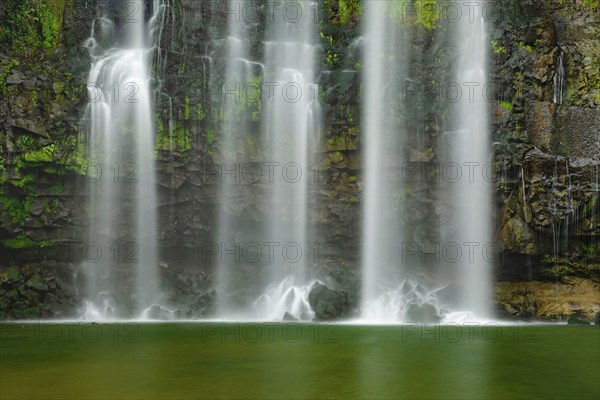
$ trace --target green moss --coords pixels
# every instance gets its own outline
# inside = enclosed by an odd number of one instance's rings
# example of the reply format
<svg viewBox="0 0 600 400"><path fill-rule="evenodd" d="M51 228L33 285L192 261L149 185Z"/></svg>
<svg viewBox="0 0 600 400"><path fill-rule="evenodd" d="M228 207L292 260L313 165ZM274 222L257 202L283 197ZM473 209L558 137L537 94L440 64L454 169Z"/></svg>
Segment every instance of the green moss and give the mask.
<svg viewBox="0 0 600 400"><path fill-rule="evenodd" d="M40 7L40 19L42 34L42 47L46 49L53 49L56 45L58 41L59 31L58 21L56 17L48 8Z"/></svg>
<svg viewBox="0 0 600 400"><path fill-rule="evenodd" d="M59 208L59 203L58 199L53 200L52 202L48 201L44 201L44 210L45 214L51 217L55 215Z"/></svg>
<svg viewBox="0 0 600 400"><path fill-rule="evenodd" d="M17 249L40 248L45 248L53 246L54 242L50 241L46 241L36 242L24 234L22 234L14 238L8 239L3 241L4 246L10 249Z"/></svg>
<svg viewBox="0 0 600 400"><path fill-rule="evenodd" d="M350 112L348 115L348 123L353 124L355 121L353 112Z"/></svg>
<svg viewBox="0 0 600 400"><path fill-rule="evenodd" d="M22 199L6 196L0 196L0 201L3 205L4 209L7 213L12 219L12 223L16 225L23 225L26 221L28 215L33 197L34 196L30 195L25 198L24 202Z"/></svg>
<svg viewBox="0 0 600 400"><path fill-rule="evenodd" d="M214 142L216 138L215 133L213 129L208 129L207 134L207 143L210 145L212 145Z"/></svg>
<svg viewBox="0 0 600 400"><path fill-rule="evenodd" d="M416 0L414 4L416 10L417 16L417 24L421 24L430 30L434 27L439 18L439 7L436 0Z"/></svg>
<svg viewBox="0 0 600 400"><path fill-rule="evenodd" d="M359 0L338 0L338 12L339 20L342 25L346 25L361 12L361 8Z"/></svg>
<svg viewBox="0 0 600 400"><path fill-rule="evenodd" d="M7 16L5 22L0 28L0 43L8 52L19 56L30 57L39 52L51 50L57 47L64 8L64 1L50 0L21 0L8 2L5 11Z"/></svg>
<svg viewBox="0 0 600 400"><path fill-rule="evenodd" d="M19 149L23 149L32 146L34 142L34 140L31 136L27 135L22 135L17 138L17 145Z"/></svg>
<svg viewBox="0 0 600 400"><path fill-rule="evenodd" d="M55 145L51 144L40 149L31 151L24 154L25 161L30 162L38 163L45 162L49 162L53 161L55 152Z"/></svg>
<svg viewBox="0 0 600 400"><path fill-rule="evenodd" d="M157 130L156 141L156 149L166 151L173 151L177 150L181 151L190 150L191 148L191 144L189 138L188 131L183 127L177 124L173 129L172 138L169 130Z"/></svg>
<svg viewBox="0 0 600 400"><path fill-rule="evenodd" d="M504 46L499 45L499 42L496 40L492 40L491 43L492 51L496 54L502 54L506 53L506 50Z"/></svg>
<svg viewBox="0 0 600 400"><path fill-rule="evenodd" d="M574 75L572 79L567 80L567 85L565 99L576 106L593 107L600 102L600 57L595 55L584 58L582 66L575 68Z"/></svg>
<svg viewBox="0 0 600 400"><path fill-rule="evenodd" d="M343 136L339 136L335 137L335 147L333 148L345 148L346 146L346 138Z"/></svg>
<svg viewBox="0 0 600 400"><path fill-rule="evenodd" d="M4 184L6 183L7 179L7 173L6 168L5 168L3 163L0 163L0 194L3 193Z"/></svg>
<svg viewBox="0 0 600 400"><path fill-rule="evenodd" d="M519 41L515 44L517 44L517 46L525 50L528 54L532 54L533 52L533 47L530 45L523 43L525 42Z"/></svg>
<svg viewBox="0 0 600 400"><path fill-rule="evenodd" d="M357 182L357 180L358 180L356 176L350 176L348 179L349 182Z"/></svg>
<svg viewBox="0 0 600 400"><path fill-rule="evenodd" d="M43 167L43 171L48 174L64 174L68 171L73 171L81 175L86 175L87 160L84 147L78 141L77 136L63 136L53 143L39 148L35 148L38 143L35 139L28 135L19 135L16 140L17 148L23 153L16 156L13 161L14 169L15 174L11 177L11 183L15 186L25 188L28 183L32 182L35 178L26 171L35 168L39 171L39 167Z"/></svg>
<svg viewBox="0 0 600 400"><path fill-rule="evenodd" d="M3 96L7 94L7 88L6 81L9 74L13 68L19 65L19 61L15 59L8 61L0 61L0 92Z"/></svg>
<svg viewBox="0 0 600 400"><path fill-rule="evenodd" d="M584 257L588 259L591 259L595 257L597 251L600 251L600 245L582 243L578 243L578 247Z"/></svg>
<svg viewBox="0 0 600 400"><path fill-rule="evenodd" d="M160 116L161 115L157 113L156 116L155 125L157 134L158 133L163 132L165 128L164 125Z"/></svg>
<svg viewBox="0 0 600 400"><path fill-rule="evenodd" d="M557 278L562 279L570 277L577 277L590 278L597 276L599 265L584 259L585 260L578 260L552 256L546 253L543 258L542 263L545 264L544 270L553 275Z"/></svg>
<svg viewBox="0 0 600 400"><path fill-rule="evenodd" d="M518 71L514 74L513 82L513 86L515 90L515 96L520 98L523 94L524 84L524 80L525 78L522 72Z"/></svg>
<svg viewBox="0 0 600 400"><path fill-rule="evenodd" d="M598 10L600 6L600 0L583 0L583 4L587 7L594 11Z"/></svg>
<svg viewBox="0 0 600 400"><path fill-rule="evenodd" d="M33 108L37 108L38 106L38 96L37 91L33 91L32 93L31 91L31 99L33 107Z"/></svg>
<svg viewBox="0 0 600 400"><path fill-rule="evenodd" d="M56 195L60 194L64 191L65 187L66 186L60 183L56 183L51 186L51 187L53 191Z"/></svg>
<svg viewBox="0 0 600 400"><path fill-rule="evenodd" d="M326 59L328 64L332 65L330 66L335 66L340 63L341 59L339 54L335 52L331 51L328 51L327 54Z"/></svg>
<svg viewBox="0 0 600 400"><path fill-rule="evenodd" d="M34 174L30 173L25 173L23 174L19 173L19 174L12 179L11 178L11 183L13 186L21 188L30 191L34 189L31 186L32 183L35 182L36 178Z"/></svg>
<svg viewBox="0 0 600 400"><path fill-rule="evenodd" d="M500 107L509 112L511 112L513 108L513 104L512 101L501 101L500 103Z"/></svg>
<svg viewBox="0 0 600 400"><path fill-rule="evenodd" d="M410 22L418 25L422 25L426 28L430 30L434 28L440 17L440 5L438 4L438 0L415 0L412 4L403 0L397 0L394 2L390 2L390 6L389 13L400 23Z"/></svg>
<svg viewBox="0 0 600 400"><path fill-rule="evenodd" d="M14 238L3 241L4 246L11 249L23 249L35 247L36 243L28 237L23 234Z"/></svg>
<svg viewBox="0 0 600 400"><path fill-rule="evenodd" d="M86 156L86 151L84 146L80 144L75 136L70 136L60 143L60 148L66 150L63 157L60 161L60 164L64 166L65 171L73 171L81 175L86 175L89 162Z"/></svg>
<svg viewBox="0 0 600 400"><path fill-rule="evenodd" d="M186 95L185 98L185 104L184 117L186 121L190 119L191 112L190 107L190 100L189 96Z"/></svg>

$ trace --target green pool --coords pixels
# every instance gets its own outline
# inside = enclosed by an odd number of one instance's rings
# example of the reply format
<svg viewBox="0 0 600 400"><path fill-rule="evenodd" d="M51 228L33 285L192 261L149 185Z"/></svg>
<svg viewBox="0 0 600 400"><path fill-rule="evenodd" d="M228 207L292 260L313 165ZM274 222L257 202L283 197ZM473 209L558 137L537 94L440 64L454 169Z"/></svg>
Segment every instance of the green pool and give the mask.
<svg viewBox="0 0 600 400"><path fill-rule="evenodd" d="M536 326L523 324L475 326L452 325L424 326L409 324L394 326L362 326L317 324L235 323L179 323L157 324L118 323L113 324L0 324L0 398L104 399L239 398L263 399L290 398L457 399L597 399L600 395L600 326Z"/></svg>

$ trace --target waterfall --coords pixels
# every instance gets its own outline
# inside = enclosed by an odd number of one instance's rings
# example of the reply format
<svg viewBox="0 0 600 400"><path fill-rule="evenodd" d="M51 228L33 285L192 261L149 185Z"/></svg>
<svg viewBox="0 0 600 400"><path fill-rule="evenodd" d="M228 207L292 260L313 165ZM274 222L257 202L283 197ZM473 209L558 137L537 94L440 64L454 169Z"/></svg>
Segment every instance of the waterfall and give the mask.
<svg viewBox="0 0 600 400"><path fill-rule="evenodd" d="M403 202L396 196L404 189L389 184L386 180L395 164L403 161L400 143L406 134L405 129L399 129L392 123L394 111L391 105L393 100L397 96L400 80L406 78L405 66L399 64L399 53L396 48L396 35L398 22L390 18L390 1L368 1L365 6L365 41L363 46L364 70L363 128L364 152L364 196L362 253L363 276L361 297L362 307L362 318L370 320L398 320L401 316L404 302L404 298L399 287L403 287L402 279L406 269L405 260L394 251L404 242L404 230L400 217L403 213Z"/></svg>
<svg viewBox="0 0 600 400"><path fill-rule="evenodd" d="M230 0L227 5L228 9L233 11L228 19L227 55L225 77L223 89L222 104L224 115L222 122L222 154L220 162L221 172L217 232L218 243L223 250L217 259L214 266L217 276L217 315L223 318L247 318L250 306L244 297L241 301L236 299L236 284L240 281L238 274L242 265L237 253L244 247L243 238L243 224L238 220L244 205L244 198L252 197L236 172L251 160L245 150L246 144L251 138L251 121L248 100L244 95L243 89L252 81L253 76L261 76L255 70L255 65L249 61L250 40L247 34L247 22L234 11L239 9L240 2ZM236 255L227 254L227 251L236 253ZM230 174L226 171L235 171L235 174Z"/></svg>
<svg viewBox="0 0 600 400"><path fill-rule="evenodd" d="M263 90L264 113L262 147L265 159L276 166L275 178L268 188L268 203L270 207L265 233L267 241L280 244L281 255L274 264L268 266L269 283L276 286L287 286L289 291L296 296L307 292L302 286L306 287L308 276L307 271L309 256L307 229L307 200L310 175L309 141L315 136L313 119L318 113L318 88L316 84L315 62L317 51L316 41L318 37L319 23L314 17L315 2L302 1L289 4L281 15L277 14L267 22L266 36L264 44L265 70L265 81L273 90ZM276 302L264 303L267 308L263 313L279 318ZM307 301L296 299L291 303Z"/></svg>
<svg viewBox="0 0 600 400"><path fill-rule="evenodd" d="M439 153L451 153L450 161L466 170L477 169L456 182L437 184L406 182L398 178L414 156L411 141L415 134L418 143L425 144L429 129L416 126L409 137L409 108L401 97L417 60L425 57L411 55L411 37L416 28L406 23L393 2L375 0L364 3L363 57L364 61L362 140L364 154L364 190L361 261L363 272L361 299L362 318L369 321L435 322L489 317L491 218L491 192L484 170L490 162L488 105L482 95L466 95L446 109L448 130L439 141ZM284 10L263 15L264 31L246 19L245 4L231 0L226 5L228 27L220 117L219 151L214 157L219 175L215 237L217 242L214 263L217 292L217 318L278 320L286 316L310 321L314 314L307 297L315 282L311 272L310 239L308 210L313 147L320 123L316 64L319 26L316 3L308 1L286 3ZM156 49L165 19L163 1L136 1L122 4L121 19L98 18L87 43L93 59L89 80L90 103L87 109L91 127L88 140L93 173L90 177L88 258L81 269L87 278L88 317L95 318L160 315L156 241L157 233L152 79L151 66L154 58L159 73L165 69L166 55ZM453 80L483 88L487 79L487 32L481 8L476 6L472 18L463 18L454 25L458 61ZM446 194L437 200L452 211L448 223L437 226L441 242L413 243L419 234L411 224L414 207L407 199L428 184ZM463 253L459 263L434 266L423 257L436 246L456 243ZM418 245L418 252L410 252L409 244ZM171 116L168 129L173 135L173 120ZM169 98L169 114L173 113L173 102ZM262 59L252 59L254 53L262 54ZM471 8L462 11L471 17ZM260 41L251 35L260 33Z"/></svg>
<svg viewBox="0 0 600 400"><path fill-rule="evenodd" d="M153 158L154 149L153 96L151 81L151 66L155 43L156 24L163 19L158 17L164 10L164 5L158 0L148 3L143 0L122 2L118 14L121 18L113 20L103 16L94 21L91 38L86 43L93 60L88 80L89 103L85 115L89 122L89 131L86 138L89 150L88 178L88 206L90 221L84 252L82 271L86 278L85 296L87 300L85 318L129 318L142 315L143 310L158 301L156 186L155 168ZM150 4L151 10L146 10L146 4ZM148 21L144 15L152 15Z"/></svg>
<svg viewBox="0 0 600 400"><path fill-rule="evenodd" d="M315 62L318 22L314 17L315 3L309 1L291 2L281 9L277 7L265 16L264 63L250 59L250 31L257 29L244 18L248 5L232 1L228 3L228 26L226 76L223 91L222 151L218 225L219 258L215 264L218 278L218 305L217 314L218 318L267 319L282 319L286 311L299 318L309 319L313 316L307 301L310 283L307 271L309 256L307 242L307 202L310 171L309 143L319 123L318 88L316 84ZM252 269L254 283L244 279L244 270ZM247 203L248 198L256 199L258 210L251 210ZM259 179L255 182L242 171L256 172ZM254 215L252 222L244 219L250 214ZM235 257L227 252L239 253L242 257ZM255 133L257 124L262 132ZM234 179L234 174L240 175L240 179Z"/></svg>
<svg viewBox="0 0 600 400"><path fill-rule="evenodd" d="M563 99L565 87L565 69L563 63L564 55L563 51L560 51L557 62L557 66L553 78L553 102L556 104L563 104Z"/></svg>
<svg viewBox="0 0 600 400"><path fill-rule="evenodd" d="M453 182L442 183L448 196L439 200L445 205L457 208L448 222L454 229L451 235L446 234L451 226L439 226L442 242L434 243L425 237L425 243L414 243L415 228L409 224L411 209L406 197L414 188L412 184L391 178L394 174L399 175L408 160L409 131L401 122L407 111L395 103L404 86L401 82L411 82L406 55L410 48L409 26L395 18L390 1L368 1L364 8L365 21L363 118L364 194L362 233L362 274L361 319L375 322L402 321L417 322L464 321L489 318L490 268L489 246L492 242L491 189L486 179L485 168L490 164L488 105L479 91L474 97L464 90L462 98L447 110L451 112L450 129L440 140L440 154L446 149L451 155L450 163L461 166L464 176L469 166L477 166L476 173ZM453 80L465 88L474 83L481 89L487 84L487 47L489 43L481 7L474 7L473 18L462 18L453 26L458 50L458 63ZM457 261L439 261L440 255L450 247L462 252ZM437 266L426 260L427 252L435 252ZM467 5L463 5L462 16L471 15ZM411 257L416 247L421 257Z"/></svg>
<svg viewBox="0 0 600 400"><path fill-rule="evenodd" d="M482 7L474 7L473 18L462 18L457 28L460 59L457 71L456 79L464 85L474 83L478 85L473 97L465 91L458 104L456 128L461 134L455 135L456 158L454 161L463 168L463 175L459 182L453 185L453 199L458 208L455 218L455 224L457 233L455 239L464 249L460 262L459 282L462 287L461 294L461 308L480 318L489 318L491 314L490 300L491 286L491 260L494 256L489 254L490 246L493 242L491 185L487 179L486 170L492 160L490 146L489 108L481 89L486 86L488 74L488 53L489 39ZM472 175L467 173L469 165L477 167ZM468 15L465 7L462 15ZM470 248L474 249L471 254Z"/></svg>

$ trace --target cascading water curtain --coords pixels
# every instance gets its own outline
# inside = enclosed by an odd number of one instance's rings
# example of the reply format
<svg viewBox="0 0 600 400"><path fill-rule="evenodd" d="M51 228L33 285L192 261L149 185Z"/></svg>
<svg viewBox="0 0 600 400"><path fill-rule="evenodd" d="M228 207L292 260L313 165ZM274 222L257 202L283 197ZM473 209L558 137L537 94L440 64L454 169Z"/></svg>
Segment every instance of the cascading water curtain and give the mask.
<svg viewBox="0 0 600 400"><path fill-rule="evenodd" d="M401 166L404 160L402 142L406 135L405 127L398 121L398 90L406 75L405 66L401 56L405 41L396 39L403 32L402 19L393 17L394 2L375 0L366 2L364 9L364 33L365 39L363 50L364 65L363 98L363 110L364 180L362 258L361 262L363 274L361 299L362 319L374 321L398 320L402 311L402 298L399 291L405 271L405 266L401 256L397 252L404 236L402 217L404 205L399 196L403 189L399 182L389 182L397 167Z"/></svg>
<svg viewBox="0 0 600 400"><path fill-rule="evenodd" d="M86 112L90 128L87 140L89 151L88 179L89 195L88 206L90 221L82 271L86 278L85 295L87 299L84 318L92 319L141 317L145 309L158 301L156 182L154 159L154 132L151 78L151 67L154 42L155 24L160 23L159 14L165 11L163 1L147 2L143 0L120 2L116 10L103 10L103 15L94 20L91 37L86 43L93 61L88 82L89 103Z"/></svg>
<svg viewBox="0 0 600 400"><path fill-rule="evenodd" d="M251 45L248 22L244 17L242 7L251 4L233 0L227 2L226 7L230 10L227 21L228 27L226 62L222 96L223 117L221 122L222 136L222 151L219 167L221 171L219 191L217 230L218 253L213 266L217 276L217 314L219 318L238 319L250 317L249 308L252 298L245 291L253 288L242 287L240 275L242 259L238 256L242 246L240 237L244 232L244 227L240 217L240 212L245 206L244 199L252 197L252 188L240 179L236 172L251 161L246 148L247 143L252 141L251 124L251 109L257 99L251 98L250 104L246 96L250 95L249 90L245 90L255 77L260 76L260 68L248 59Z"/></svg>
<svg viewBox="0 0 600 400"><path fill-rule="evenodd" d="M222 150L219 161L221 172L218 225L219 254L214 265L218 278L218 296L217 317L232 319L281 319L287 311L301 319L310 319L312 315L308 303L307 258L307 211L308 181L311 177L309 166L309 142L319 124L318 97L315 68L319 24L316 1L300 1L283 3L276 7L261 7L252 2L228 1L227 6L228 29L226 67L223 91ZM253 52L262 44L264 60L257 61ZM262 32L264 23L264 38L258 39L251 33ZM249 205L247 199L254 199Z"/></svg>
<svg viewBox="0 0 600 400"><path fill-rule="evenodd" d="M451 183L456 210L454 220L456 235L454 239L462 250L459 279L461 285L460 306L471 318L486 319L491 317L490 295L491 291L491 263L494 257L491 182L490 176L493 172L490 144L489 107L485 91L488 79L488 53L489 41L484 14L486 2L473 7L466 3L462 4L462 17L456 27L459 55L459 61L455 79L461 88L475 88L472 92L465 89L457 104L456 119L452 141L455 151L455 163L460 166L462 173L457 182Z"/></svg>
<svg viewBox="0 0 600 400"><path fill-rule="evenodd" d="M361 319L373 322L432 322L489 317L487 296L490 292L490 259L493 255L491 228L491 190L487 181L490 161L487 101L482 93L487 81L487 37L482 4L470 8L470 4L461 4L462 17L451 21L422 21L424 4L373 0L364 5L364 45L363 116L364 194L362 232L362 280ZM447 131L439 134L438 146L431 145L432 159L419 155L421 142L436 141L437 128L429 128L414 116L424 110L434 110L438 127L438 118L445 121ZM429 85L447 79L453 82L447 87L480 88L474 99L467 89L459 100L449 106L442 95L431 98ZM456 182L445 182L436 168L446 153L452 153L444 166L457 165L465 172L472 166L479 166L472 180L465 173ZM431 70L429 63L441 60L458 59L455 75L449 76L453 69ZM444 7L432 2L430 9L438 19L444 16ZM425 46L422 54L410 54L414 45ZM457 260L448 261L453 250L460 252ZM452 41L441 36L449 31L455 34ZM457 47L457 55L446 48L440 51L441 46ZM425 168L431 168L434 176L424 176ZM419 169L417 178L413 178L411 168ZM474 257L469 251L476 245Z"/></svg>
<svg viewBox="0 0 600 400"><path fill-rule="evenodd" d="M261 140L265 161L275 166L273 181L269 183L266 193L269 207L264 238L266 242L276 243L275 258L267 264L268 287L256 303L259 318L270 319L280 319L286 311L298 318L311 319L312 312L307 300L309 288L308 262L309 258L307 209L308 187L311 178L309 164L311 157L309 153L309 142L316 136L314 130L318 123L314 122L318 115L318 90L315 67L319 27L318 2L305 1L283 2L280 10L274 11L268 15L264 45L264 56L265 74L263 84L263 132Z"/></svg>

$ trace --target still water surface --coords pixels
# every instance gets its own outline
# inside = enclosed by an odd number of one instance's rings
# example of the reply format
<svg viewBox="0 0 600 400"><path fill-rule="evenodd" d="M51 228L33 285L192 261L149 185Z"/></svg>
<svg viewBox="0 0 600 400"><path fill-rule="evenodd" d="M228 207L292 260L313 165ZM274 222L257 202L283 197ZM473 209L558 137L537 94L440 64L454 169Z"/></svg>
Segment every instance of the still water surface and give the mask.
<svg viewBox="0 0 600 400"><path fill-rule="evenodd" d="M193 323L37 324L0 324L0 398L98 399L235 398L268 399L272 398L475 399L600 399L600 326L489 325L476 327L463 325L425 326L408 324L393 326L355 326L351 325L251 323Z"/></svg>

